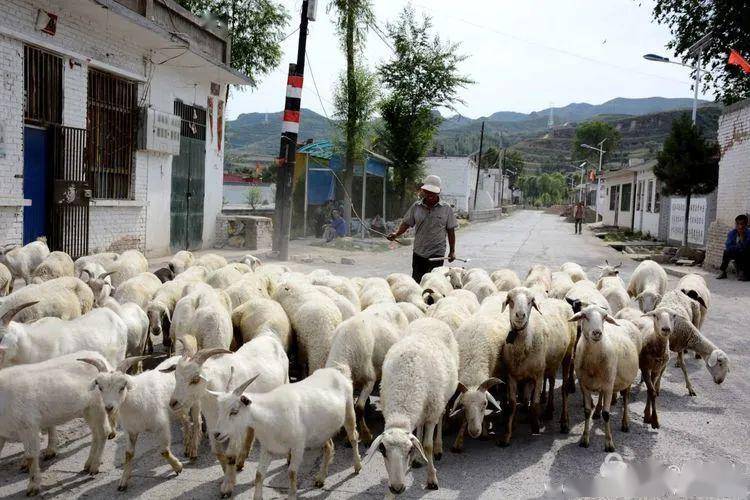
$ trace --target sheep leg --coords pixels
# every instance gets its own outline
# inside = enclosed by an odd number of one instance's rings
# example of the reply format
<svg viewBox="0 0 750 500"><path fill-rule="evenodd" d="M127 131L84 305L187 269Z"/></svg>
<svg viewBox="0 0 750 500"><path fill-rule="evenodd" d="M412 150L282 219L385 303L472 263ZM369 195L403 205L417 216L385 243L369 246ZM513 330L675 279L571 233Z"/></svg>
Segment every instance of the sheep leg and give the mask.
<svg viewBox="0 0 750 500"><path fill-rule="evenodd" d="M544 378L543 381L542 389L540 397L540 403L544 404L546 402L547 398L547 378Z"/></svg>
<svg viewBox="0 0 750 500"><path fill-rule="evenodd" d="M171 450L171 431L169 423L166 423L159 434L161 438L161 448L162 450L161 455L169 464L177 476L182 472L183 466L181 462L175 457Z"/></svg>
<svg viewBox="0 0 750 500"><path fill-rule="evenodd" d="M0 438L0 456L2 456L2 451L5 445L6 441L4 438Z"/></svg>
<svg viewBox="0 0 750 500"><path fill-rule="evenodd" d="M610 388L609 390L601 391L599 401L603 401L602 418L604 423L605 437L605 452L612 452L615 450L610 422L610 412L612 397L612 392Z"/></svg>
<svg viewBox="0 0 750 500"><path fill-rule="evenodd" d="M292 500L297 498L297 493L298 471L302 461L304 452L304 446L299 448L292 448L290 451L291 458L288 471L289 479L289 490L288 499Z"/></svg>
<svg viewBox="0 0 750 500"><path fill-rule="evenodd" d="M39 429L33 426L25 435L23 440L24 444L25 459L29 462L29 481L26 493L27 496L35 496L39 494L41 485L41 476L39 464L39 455L40 451L39 436Z"/></svg>
<svg viewBox="0 0 750 500"><path fill-rule="evenodd" d="M690 396L695 396L697 395L694 390L691 383L687 372L686 367L683 356L683 351L679 351L677 357L678 355L678 362L684 376L686 384L686 387Z"/></svg>
<svg viewBox="0 0 750 500"><path fill-rule="evenodd" d="M236 484L237 471L236 452L237 451L234 443L230 443L230 445L233 449L226 455L222 453L217 453L216 455L222 466L224 473L224 478L220 487L220 498L227 498L231 497L233 489Z"/></svg>
<svg viewBox="0 0 750 500"><path fill-rule="evenodd" d="M243 445L237 458L236 467L238 473L244 469L244 463L251 451L254 443L254 428L248 428L246 432L244 440Z"/></svg>
<svg viewBox="0 0 750 500"><path fill-rule="evenodd" d="M357 413L357 419L359 426L360 437L363 443L368 445L372 442L373 436L366 423L365 413L366 404L373 389L375 384L375 379L367 382L362 388L357 400L355 409Z"/></svg>
<svg viewBox="0 0 750 500"><path fill-rule="evenodd" d="M574 346L572 354L566 356L563 361L563 367L565 367L566 361L569 367L568 376L563 378L563 380L567 380L567 392L571 394L575 393L575 379L574 366L575 346L577 345L578 339L580 336L580 324L578 327L576 338L576 343Z"/></svg>
<svg viewBox="0 0 750 500"><path fill-rule="evenodd" d="M49 460L55 457L57 452L58 440L58 436L55 427L51 427L47 429L48 441L47 448L42 452L42 456L43 460Z"/></svg>
<svg viewBox="0 0 750 500"><path fill-rule="evenodd" d="M108 416L99 408L92 407L84 410L84 417L92 433L92 442L88 458L82 471L94 475L98 473L102 454L107 436L111 431Z"/></svg>
<svg viewBox="0 0 750 500"><path fill-rule="evenodd" d="M563 361L563 383L561 389L562 409L560 419L560 432L564 434L568 434L570 429L568 406L568 399L569 393L566 387L565 381L568 379L569 372L573 370L569 360L567 363Z"/></svg>
<svg viewBox="0 0 750 500"><path fill-rule="evenodd" d="M440 461L442 457L443 451L443 413L437 423L435 434L434 454L435 460Z"/></svg>
<svg viewBox="0 0 750 500"><path fill-rule="evenodd" d="M263 496L262 492L263 486L263 480L271 461L271 456L261 445L259 461L258 464L255 477L254 500L262 500Z"/></svg>
<svg viewBox="0 0 750 500"><path fill-rule="evenodd" d="M138 436L138 433L133 433L127 432L127 440L122 474L118 486L118 491L124 491L128 488L128 483L132 474L134 453Z"/></svg>
<svg viewBox="0 0 750 500"><path fill-rule="evenodd" d="M619 392L622 397L623 405L623 412L621 428L621 432L629 432L629 416L628 412L629 394L629 388L627 388Z"/></svg>
<svg viewBox="0 0 750 500"><path fill-rule="evenodd" d="M509 413L507 417L505 432L500 439L497 444L504 447L510 444L514 419L517 409L517 381L512 377L508 377L508 387Z"/></svg>
<svg viewBox="0 0 750 500"><path fill-rule="evenodd" d="M321 467L318 473L315 478L314 484L316 488L324 488L325 480L327 476L329 466L334 454L334 447L332 439L329 439L324 445L322 451L322 460Z"/></svg>
<svg viewBox="0 0 750 500"><path fill-rule="evenodd" d="M643 419L644 423L652 423L652 401L655 391L653 380L651 375L651 371L646 369L641 370L642 375L642 379L645 383L647 388L647 398L644 411Z"/></svg>
<svg viewBox="0 0 750 500"><path fill-rule="evenodd" d="M359 473L362 467L361 458L359 452L358 441L359 443L359 435L356 426L356 418L353 401L347 403L345 416L344 425L348 440L351 446L353 455L354 469L355 474Z"/></svg>
<svg viewBox="0 0 750 500"><path fill-rule="evenodd" d="M434 446L433 439L436 427L436 423L430 422L426 422L424 428L423 446L425 454L428 460L427 469L427 489L431 490L435 490L439 489L436 471L434 464Z"/></svg>
<svg viewBox="0 0 750 500"><path fill-rule="evenodd" d="M193 461L198 458L198 449L202 435L201 412L200 403L197 403L189 409L192 421L192 425L190 438L186 444L186 455L189 460Z"/></svg>
<svg viewBox="0 0 750 500"><path fill-rule="evenodd" d="M593 402L592 393L586 389L581 384L581 389L584 406L584 428L583 433L579 442L580 447L588 448L590 443L590 432L592 412Z"/></svg>
<svg viewBox="0 0 750 500"><path fill-rule="evenodd" d="M598 396L597 404L596 405L592 418L596 420L600 419L601 417L603 397L603 393L600 392Z"/></svg>
<svg viewBox="0 0 750 500"><path fill-rule="evenodd" d="M540 413L539 409L540 405L539 402L544 376L543 373L534 383L531 404L531 412L530 419L532 434L540 434Z"/></svg>
<svg viewBox="0 0 750 500"><path fill-rule="evenodd" d="M554 375L548 378L549 382L549 387L548 398L546 402L546 406L545 411L542 418L546 421L552 419L554 415L554 392L556 380Z"/></svg>
<svg viewBox="0 0 750 500"><path fill-rule="evenodd" d="M463 453L464 439L467 427L467 423L465 419L464 419L459 430L451 450L454 453Z"/></svg>

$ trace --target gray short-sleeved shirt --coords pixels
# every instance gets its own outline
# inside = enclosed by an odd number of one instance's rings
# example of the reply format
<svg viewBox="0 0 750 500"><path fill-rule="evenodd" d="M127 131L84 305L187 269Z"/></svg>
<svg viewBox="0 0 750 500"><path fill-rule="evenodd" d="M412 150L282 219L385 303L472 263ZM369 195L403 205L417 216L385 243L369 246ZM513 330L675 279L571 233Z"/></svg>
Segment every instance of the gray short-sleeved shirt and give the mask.
<svg viewBox="0 0 750 500"><path fill-rule="evenodd" d="M439 202L430 209L421 201L417 201L410 207L403 218L403 222L415 229L414 245L413 250L418 256L427 257L444 256L446 252L446 244L447 230L455 229L458 224L452 209L447 203Z"/></svg>

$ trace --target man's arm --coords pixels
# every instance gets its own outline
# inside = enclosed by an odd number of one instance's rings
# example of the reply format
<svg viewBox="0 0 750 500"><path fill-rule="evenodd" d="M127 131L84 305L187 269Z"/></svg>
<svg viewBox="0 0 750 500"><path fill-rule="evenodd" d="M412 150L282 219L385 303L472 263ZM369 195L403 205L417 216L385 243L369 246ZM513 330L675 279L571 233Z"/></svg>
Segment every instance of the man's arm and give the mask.
<svg viewBox="0 0 750 500"><path fill-rule="evenodd" d="M447 229L447 235L449 247L448 261L451 262L455 259L455 229Z"/></svg>
<svg viewBox="0 0 750 500"><path fill-rule="evenodd" d="M735 230L731 230L728 234L727 239L725 245L725 249L728 251L734 251L739 249L737 244L736 241L736 237L737 231Z"/></svg>
<svg viewBox="0 0 750 500"><path fill-rule="evenodd" d="M408 230L410 226L405 222L402 222L399 227L396 231L388 235L387 238L388 240L392 241L399 237L400 236Z"/></svg>

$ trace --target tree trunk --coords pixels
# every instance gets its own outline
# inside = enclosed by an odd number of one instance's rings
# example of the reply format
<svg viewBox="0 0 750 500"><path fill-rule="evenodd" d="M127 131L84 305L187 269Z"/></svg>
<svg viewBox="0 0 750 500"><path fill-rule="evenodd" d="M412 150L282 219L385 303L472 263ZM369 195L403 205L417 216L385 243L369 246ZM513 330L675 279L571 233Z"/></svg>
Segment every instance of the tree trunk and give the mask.
<svg viewBox="0 0 750 500"><path fill-rule="evenodd" d="M347 112L346 135L346 145L344 169L344 188L348 194L343 206L344 212L343 216L347 225L347 231L351 231L352 209L352 194L354 171L355 146L357 125L356 121L357 91L355 77L354 55L355 49L354 43L355 21L355 8L348 2L346 17L346 61L347 83Z"/></svg>
<svg viewBox="0 0 750 500"><path fill-rule="evenodd" d="M682 245L685 249L689 247L688 240L689 219L691 196L691 192L688 192L686 196L686 205L685 209L683 239Z"/></svg>

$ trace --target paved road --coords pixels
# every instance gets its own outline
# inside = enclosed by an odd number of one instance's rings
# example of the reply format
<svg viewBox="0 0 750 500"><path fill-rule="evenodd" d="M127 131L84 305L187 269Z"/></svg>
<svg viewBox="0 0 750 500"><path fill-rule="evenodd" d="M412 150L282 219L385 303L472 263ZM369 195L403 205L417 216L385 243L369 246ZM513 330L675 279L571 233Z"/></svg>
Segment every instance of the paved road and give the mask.
<svg viewBox="0 0 750 500"><path fill-rule="evenodd" d="M748 467L748 400L747 310L750 303L750 286L731 281L710 281L714 303L703 331L730 355L732 371L721 387L712 382L701 361L689 359L688 366L698 397L688 397L679 369L669 366L659 398L661 429L656 432L642 423L645 392L637 388L633 391L630 433L624 434L613 424L615 444L625 461L635 464L651 460L682 467L689 463L728 461ZM517 426L511 447L502 449L489 442L467 439L465 453L458 456L447 451L437 466L441 490L424 491L425 469L413 470L408 476L405 498L515 498L538 497L565 484L569 492L576 480L589 484L604 460L603 435L597 423L589 450L576 446L582 430L582 412L579 392L571 400L572 433L560 435L555 424L548 425L540 435L532 435L525 422ZM220 468L204 447L202 460L188 465L177 479L153 449L149 436L142 436L137 449L137 464L127 495L116 491L124 449L122 434L108 444L101 473L94 478L78 474L88 452L89 438L82 423L75 422L63 427L60 455L43 469L45 495L60 497L86 496L96 498L141 496L151 498L208 498L218 495ZM571 227L557 217L536 212L521 212L501 221L474 225L459 232L458 254L472 258L472 264L490 269L507 266L522 274L534 262L555 266L572 259L589 268L608 260L620 262L620 256L589 234L574 236ZM350 451L337 441L336 455L324 490L313 489L311 479L319 463L319 452L308 452L300 476L300 496L307 498L381 497L386 490L385 471L378 453L357 477L352 475ZM393 271L409 271L409 249L399 249L394 252L374 255L356 254L357 266L329 265L336 272L349 275L383 275ZM28 476L17 472L21 447L17 444L8 444L0 460L0 497L23 494ZM273 461L265 490L266 499L284 496L287 479L284 460ZM245 498L251 495L257 454L255 449L234 493ZM636 265L626 260L622 273L626 280ZM179 451L180 432L175 430L174 451ZM619 422L621 407L613 410L615 422ZM446 435L447 449L454 436Z"/></svg>

